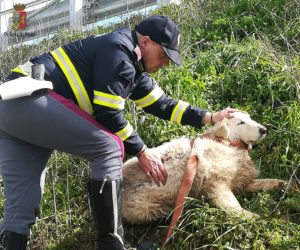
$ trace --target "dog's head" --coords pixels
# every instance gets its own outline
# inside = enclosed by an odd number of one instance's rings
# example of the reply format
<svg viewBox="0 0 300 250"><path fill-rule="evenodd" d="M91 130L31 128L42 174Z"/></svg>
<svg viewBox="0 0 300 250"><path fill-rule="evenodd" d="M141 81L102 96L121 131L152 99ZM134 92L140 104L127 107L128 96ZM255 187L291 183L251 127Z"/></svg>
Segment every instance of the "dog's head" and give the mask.
<svg viewBox="0 0 300 250"><path fill-rule="evenodd" d="M254 145L257 141L261 139L266 135L267 129L263 126L252 119L249 114L240 112L233 113L233 118L227 119L226 118L219 122L214 125L214 126L204 133L205 136L212 138L217 138L221 139L226 140L233 144L236 142L242 142L249 146Z"/></svg>
<svg viewBox="0 0 300 250"><path fill-rule="evenodd" d="M234 117L230 119L227 119L227 123L230 131L230 133L229 137L230 141L241 141L247 144L247 145L251 145L255 144L258 140L262 139L266 134L267 133L267 129L263 126L252 119L251 119L250 115L246 113L236 112L233 115Z"/></svg>

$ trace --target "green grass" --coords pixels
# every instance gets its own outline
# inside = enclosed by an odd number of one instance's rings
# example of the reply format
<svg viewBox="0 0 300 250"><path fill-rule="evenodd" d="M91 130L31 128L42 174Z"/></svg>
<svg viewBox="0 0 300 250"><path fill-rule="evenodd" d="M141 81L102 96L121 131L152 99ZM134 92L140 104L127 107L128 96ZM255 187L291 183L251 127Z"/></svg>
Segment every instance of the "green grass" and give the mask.
<svg viewBox="0 0 300 250"><path fill-rule="evenodd" d="M300 7L298 0L250 0L232 1L218 0L214 1L186 0L180 6L170 5L155 12L170 15L178 24L182 31L182 53L185 65L161 70L154 76L166 93L206 109L216 111L228 106L235 107L248 111L254 119L268 127L268 135L251 153L263 177L269 177L283 179L289 182L288 188L279 192L261 192L249 195L241 194L237 197L243 207L261 216L256 221L246 220L231 216L202 200L190 200L185 208L177 229L175 229L171 241L164 249L300 249L300 158L299 154L300 150L300 61L299 57L300 45ZM95 249L95 232L86 191L86 184L90 171L89 165L85 161L60 153L55 153L48 165L49 169L44 196L42 200L40 218L33 228L30 244L32 249ZM149 146L156 146L177 136L188 135L194 136L201 131L188 127L179 126L147 115L141 110L135 110L129 101L126 115ZM33 56L55 48L63 43L85 37L86 33L64 31L52 39L35 46L19 46L14 49L0 52L0 71L2 81L11 68ZM164 219L148 225L136 226L126 224L125 231L127 238L134 242L150 238L163 241L169 221ZM89 33L98 34L109 30L100 28ZM133 26L140 17L131 18L130 22ZM0 207L2 209L4 200L1 196ZM3 197L3 186L0 193Z"/></svg>

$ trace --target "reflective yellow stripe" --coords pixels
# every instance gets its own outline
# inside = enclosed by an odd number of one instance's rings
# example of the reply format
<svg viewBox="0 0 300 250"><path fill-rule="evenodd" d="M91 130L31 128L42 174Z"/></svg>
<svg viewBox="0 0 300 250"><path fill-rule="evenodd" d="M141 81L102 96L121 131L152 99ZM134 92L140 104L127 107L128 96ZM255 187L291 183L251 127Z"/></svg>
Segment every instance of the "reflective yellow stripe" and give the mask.
<svg viewBox="0 0 300 250"><path fill-rule="evenodd" d="M115 133L122 141L124 141L133 133L133 129L131 125L128 123L123 129Z"/></svg>
<svg viewBox="0 0 300 250"><path fill-rule="evenodd" d="M100 105L116 109L124 109L125 103L125 99L119 96L117 96L110 94L94 90L94 103Z"/></svg>
<svg viewBox="0 0 300 250"><path fill-rule="evenodd" d="M25 72L21 67L20 65L19 67L17 67L11 70L13 72L19 73L27 76L29 74Z"/></svg>
<svg viewBox="0 0 300 250"><path fill-rule="evenodd" d="M80 108L91 114L93 113L93 108L86 90L82 81L75 67L68 56L63 49L61 47L51 52L52 55L56 61L66 77L71 88L75 96Z"/></svg>
<svg viewBox="0 0 300 250"><path fill-rule="evenodd" d="M136 103L137 107L142 108L149 106L155 102L162 96L164 92L163 91L160 87L156 85L156 87L146 96L140 99L133 101Z"/></svg>
<svg viewBox="0 0 300 250"><path fill-rule="evenodd" d="M175 107L172 113L170 121L175 121L173 122L181 123L181 120L184 112L189 105L190 104L183 101L179 100L179 101Z"/></svg>

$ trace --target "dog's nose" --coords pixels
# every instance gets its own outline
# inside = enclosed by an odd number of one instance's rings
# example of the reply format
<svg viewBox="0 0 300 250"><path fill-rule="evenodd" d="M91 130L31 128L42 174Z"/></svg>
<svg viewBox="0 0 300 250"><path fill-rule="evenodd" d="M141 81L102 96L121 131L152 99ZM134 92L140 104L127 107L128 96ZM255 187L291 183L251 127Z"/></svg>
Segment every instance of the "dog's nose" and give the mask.
<svg viewBox="0 0 300 250"><path fill-rule="evenodd" d="M265 127L261 127L260 126L259 131L261 135L265 135L267 133L267 129Z"/></svg>

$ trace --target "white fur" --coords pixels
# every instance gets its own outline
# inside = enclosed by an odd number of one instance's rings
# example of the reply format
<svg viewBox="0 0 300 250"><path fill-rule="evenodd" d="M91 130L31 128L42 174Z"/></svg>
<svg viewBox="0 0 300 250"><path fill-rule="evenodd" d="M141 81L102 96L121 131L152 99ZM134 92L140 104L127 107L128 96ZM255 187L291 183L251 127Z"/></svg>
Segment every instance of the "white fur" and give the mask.
<svg viewBox="0 0 300 250"><path fill-rule="evenodd" d="M217 206L237 214L242 214L248 217L253 217L252 213L247 211L242 208L233 193L240 190L252 192L262 189L275 189L281 187L285 182L274 179L257 180L258 172L247 151L215 141L215 137L222 138L229 142L239 140L250 143L254 143L265 135L265 128L251 119L249 115L242 113L235 113L232 119L225 119L208 130L199 138L195 140L194 151L199 160L197 171L189 196L198 198L202 194L208 198ZM168 177L166 185L158 187L155 183L151 184L148 183L145 174L140 166L136 157L129 160L124 164L123 172L124 182L123 215L126 220L131 223L145 223L169 215L175 207L175 202L182 177L189 157L191 153L191 139L187 138L179 138L166 143L156 148L150 149L158 152L163 157L167 160L163 163L168 173Z"/></svg>

